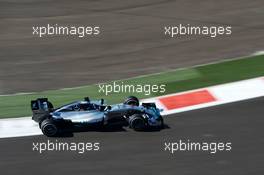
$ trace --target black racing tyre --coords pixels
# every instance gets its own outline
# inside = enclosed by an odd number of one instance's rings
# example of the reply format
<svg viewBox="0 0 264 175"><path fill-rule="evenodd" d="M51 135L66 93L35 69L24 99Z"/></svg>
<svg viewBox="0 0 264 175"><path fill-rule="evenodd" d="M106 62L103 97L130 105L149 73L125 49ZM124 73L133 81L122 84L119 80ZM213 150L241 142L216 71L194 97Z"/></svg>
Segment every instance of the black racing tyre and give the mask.
<svg viewBox="0 0 264 175"><path fill-rule="evenodd" d="M164 120L161 116L160 120L161 122L160 128L163 129L164 129Z"/></svg>
<svg viewBox="0 0 264 175"><path fill-rule="evenodd" d="M55 123L55 122L50 119L46 119L42 121L40 125L40 127L42 131L43 134L49 137L53 137L57 135L59 132L59 130Z"/></svg>
<svg viewBox="0 0 264 175"><path fill-rule="evenodd" d="M128 105L132 105L139 106L139 99L137 97L133 96L130 96L126 98L124 102L124 104Z"/></svg>
<svg viewBox="0 0 264 175"><path fill-rule="evenodd" d="M129 119L129 127L135 130L136 131L144 131L142 130L146 129L146 122L144 118L139 114L134 114L136 115L132 115Z"/></svg>

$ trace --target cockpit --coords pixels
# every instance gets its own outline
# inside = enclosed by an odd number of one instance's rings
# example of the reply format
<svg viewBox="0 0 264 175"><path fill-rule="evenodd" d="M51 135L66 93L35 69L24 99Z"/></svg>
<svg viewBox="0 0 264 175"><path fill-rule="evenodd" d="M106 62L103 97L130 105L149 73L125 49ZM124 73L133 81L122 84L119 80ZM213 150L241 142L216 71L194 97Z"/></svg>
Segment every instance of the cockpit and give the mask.
<svg viewBox="0 0 264 175"><path fill-rule="evenodd" d="M66 112L83 111L99 110L101 110L99 111L104 110L105 106L97 104L96 102L84 101L77 101L79 102L74 102L70 104L63 106L56 110L55 112Z"/></svg>

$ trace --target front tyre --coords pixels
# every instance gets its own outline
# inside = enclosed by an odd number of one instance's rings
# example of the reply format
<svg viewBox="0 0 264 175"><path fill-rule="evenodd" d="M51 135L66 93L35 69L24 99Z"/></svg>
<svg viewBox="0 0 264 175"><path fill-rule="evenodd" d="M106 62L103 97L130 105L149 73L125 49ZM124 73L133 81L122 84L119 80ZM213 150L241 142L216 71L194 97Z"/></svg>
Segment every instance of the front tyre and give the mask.
<svg viewBox="0 0 264 175"><path fill-rule="evenodd" d="M164 120L161 116L160 119L161 123L160 128L160 129L164 129Z"/></svg>
<svg viewBox="0 0 264 175"><path fill-rule="evenodd" d="M130 96L126 98L124 102L125 105L128 105L139 106L139 99L137 97L133 96Z"/></svg>
<svg viewBox="0 0 264 175"><path fill-rule="evenodd" d="M50 119L46 119L42 121L40 125L40 127L42 131L43 134L49 137L53 137L57 135L59 131L58 127L56 126L55 122Z"/></svg>
<svg viewBox="0 0 264 175"><path fill-rule="evenodd" d="M136 131L144 131L142 130L146 129L146 122L144 118L140 115L138 114L134 114L136 115L132 115L129 119L129 127L135 130Z"/></svg>

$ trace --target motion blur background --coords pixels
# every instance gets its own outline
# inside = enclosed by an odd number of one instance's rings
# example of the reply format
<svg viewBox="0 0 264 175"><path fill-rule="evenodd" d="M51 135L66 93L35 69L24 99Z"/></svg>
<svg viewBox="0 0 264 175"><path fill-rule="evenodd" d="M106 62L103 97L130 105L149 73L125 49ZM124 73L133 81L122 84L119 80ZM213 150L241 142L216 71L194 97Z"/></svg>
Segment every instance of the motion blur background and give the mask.
<svg viewBox="0 0 264 175"><path fill-rule="evenodd" d="M250 1L246 0L235 1L225 0L221 1L213 0L204 0L200 1L190 0L137 0L133 1L123 0L90 0L86 1L80 0L73 1L69 0L0 0L0 94L38 91L78 86L136 76L148 73L161 72L173 68L183 67L241 56L263 49L264 33L263 34L264 21L263 0ZM164 26L175 26L179 24L190 24L194 26L232 26L232 35L213 38L202 36L186 36L170 38L164 35ZM40 38L33 34L32 26L47 26L47 24L71 26L100 26L101 34L97 36L83 38L64 36L52 36Z"/></svg>
<svg viewBox="0 0 264 175"><path fill-rule="evenodd" d="M65 0L0 0L0 94L38 91L79 86L151 73L160 72L170 69L184 67L248 55L256 51L263 50L264 34L264 0L258 0L163 0ZM100 152L93 152L82 155L69 152L49 152L45 154L40 154L32 151L32 142L46 142L48 137L40 136L0 139L0 174L8 175L15 174L107 174L119 175L130 174L202 174L218 175L237 174L263 174L263 102L263 98L252 100L173 115L166 117L165 121L169 128L158 132L97 132L77 133L71 138L58 138L63 142L100 142L102 146ZM201 152L182 152L172 155L163 151L164 141L177 141L181 139L189 139L193 141L221 141L232 142L233 151L212 155ZM164 35L164 26L173 26L181 23L186 24L208 26L232 26L232 35L213 38L204 36L186 36L170 38ZM62 36L52 36L40 38L33 34L32 26L45 26L49 24L84 26L100 26L101 35L83 38Z"/></svg>

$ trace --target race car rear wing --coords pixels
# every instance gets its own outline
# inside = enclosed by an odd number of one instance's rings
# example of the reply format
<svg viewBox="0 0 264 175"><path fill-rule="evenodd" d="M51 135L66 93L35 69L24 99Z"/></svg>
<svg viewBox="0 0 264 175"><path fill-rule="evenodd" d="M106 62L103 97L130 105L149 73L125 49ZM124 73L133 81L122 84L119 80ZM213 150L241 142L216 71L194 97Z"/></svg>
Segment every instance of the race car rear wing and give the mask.
<svg viewBox="0 0 264 175"><path fill-rule="evenodd" d="M47 98L39 98L35 100L32 100L31 103L31 109L33 114L32 119L37 122L39 122L49 117L51 112L55 109L54 108L51 102L49 102Z"/></svg>

